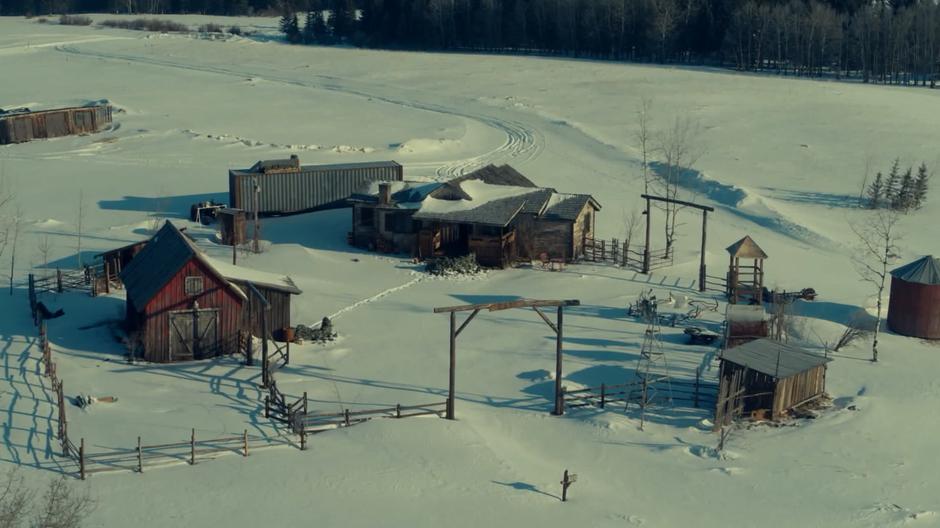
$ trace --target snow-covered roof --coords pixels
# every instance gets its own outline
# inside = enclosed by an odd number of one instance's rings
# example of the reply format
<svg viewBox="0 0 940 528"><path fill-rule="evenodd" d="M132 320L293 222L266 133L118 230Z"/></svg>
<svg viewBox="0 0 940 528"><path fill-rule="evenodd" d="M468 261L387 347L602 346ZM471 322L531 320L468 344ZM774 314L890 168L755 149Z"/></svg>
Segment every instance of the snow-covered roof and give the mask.
<svg viewBox="0 0 940 528"><path fill-rule="evenodd" d="M420 220L432 220L456 223L469 223L502 227L507 225L521 212L531 212L537 214L542 211L552 192L548 189L489 184L479 180L467 180L458 184L461 189L470 199L446 200L429 196L423 201L419 210L415 213L414 218Z"/></svg>
<svg viewBox="0 0 940 528"><path fill-rule="evenodd" d="M590 195L578 194L554 193L550 198L548 203L545 209L544 216L550 219L575 220L587 204L590 203L597 209L602 208Z"/></svg>
<svg viewBox="0 0 940 528"><path fill-rule="evenodd" d="M915 261L891 271L893 277L907 282L911 282L929 285L940 285L940 258L936 258L931 255L927 255Z"/></svg>
<svg viewBox="0 0 940 528"><path fill-rule="evenodd" d="M390 186L391 197L392 203L388 206L403 209L418 209L427 196L445 184L438 182L394 181L383 182L376 181L365 184L350 196L349 200L354 202L371 203L377 203L379 199L379 186L384 183Z"/></svg>
<svg viewBox="0 0 940 528"><path fill-rule="evenodd" d="M722 354L721 359L776 378L787 378L831 361L831 359L790 344L762 338L725 350Z"/></svg>
<svg viewBox="0 0 940 528"><path fill-rule="evenodd" d="M302 293L289 277L283 275L251 269L235 265L216 259L207 256L206 259L222 276L231 281L247 283L249 282L257 286L261 286L279 290L294 294L298 294Z"/></svg>

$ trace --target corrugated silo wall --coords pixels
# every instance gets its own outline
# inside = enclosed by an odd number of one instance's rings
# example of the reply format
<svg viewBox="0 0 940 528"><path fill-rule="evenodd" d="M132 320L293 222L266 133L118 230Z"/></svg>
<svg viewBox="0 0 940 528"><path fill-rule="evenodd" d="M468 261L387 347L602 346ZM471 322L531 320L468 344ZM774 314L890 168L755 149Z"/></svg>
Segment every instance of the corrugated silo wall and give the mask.
<svg viewBox="0 0 940 528"><path fill-rule="evenodd" d="M403 179L402 167L398 164L364 167L315 169L298 172L273 173L256 175L248 174L230 173L230 206L254 213L254 204L252 198L253 177L257 177L261 190L259 200L259 213L263 215L289 214L344 206L347 198L366 183L377 181L399 181Z"/></svg>
<svg viewBox="0 0 940 528"><path fill-rule="evenodd" d="M931 285L909 282L896 278L892 278L887 321L889 329L901 335L931 339L940 339L940 285Z"/></svg>

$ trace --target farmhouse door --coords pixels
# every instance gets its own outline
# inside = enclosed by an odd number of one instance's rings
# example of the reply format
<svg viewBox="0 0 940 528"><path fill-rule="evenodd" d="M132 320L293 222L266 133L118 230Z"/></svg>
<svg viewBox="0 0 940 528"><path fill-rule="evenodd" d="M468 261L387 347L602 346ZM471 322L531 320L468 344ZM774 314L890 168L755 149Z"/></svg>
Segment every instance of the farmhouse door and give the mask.
<svg viewBox="0 0 940 528"><path fill-rule="evenodd" d="M170 361L181 361L206 358L215 356L218 348L218 309L198 309L172 312L170 316Z"/></svg>

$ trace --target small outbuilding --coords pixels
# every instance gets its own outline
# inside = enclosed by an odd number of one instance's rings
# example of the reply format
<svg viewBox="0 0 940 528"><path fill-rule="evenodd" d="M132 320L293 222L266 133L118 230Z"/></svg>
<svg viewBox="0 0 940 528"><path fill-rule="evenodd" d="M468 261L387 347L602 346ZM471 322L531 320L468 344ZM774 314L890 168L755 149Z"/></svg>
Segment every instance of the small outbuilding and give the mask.
<svg viewBox="0 0 940 528"><path fill-rule="evenodd" d="M729 269L727 283L729 303L735 304L744 303L761 304L763 295L764 273L763 261L769 257L754 241L750 236L745 236L727 248L730 258ZM753 263L747 264L748 259ZM745 258L745 263L740 262Z"/></svg>
<svg viewBox="0 0 940 528"><path fill-rule="evenodd" d="M740 381L742 408L745 416L762 417L768 414L772 420L780 420L791 410L822 397L825 393L826 368L831 359L790 344L763 338L746 343L731 349L724 350L720 359L720 383L725 386L721 393L728 393L733 379L737 377Z"/></svg>
<svg viewBox="0 0 940 528"><path fill-rule="evenodd" d="M135 348L135 355L152 362L172 362L207 358L238 352L240 337L256 333L260 304L249 290L249 283L270 299L269 328L289 327L290 307L289 296L301 293L288 278L229 265L210 258L172 224L168 221L123 270L120 276L127 293L126 312L126 326Z"/></svg>
<svg viewBox="0 0 940 528"><path fill-rule="evenodd" d="M0 144L20 143L38 139L54 138L64 136L98 132L112 122L112 107L107 104L96 104L88 106L63 108L40 111L32 111L27 108L4 112L0 109Z"/></svg>
<svg viewBox="0 0 940 528"><path fill-rule="evenodd" d="M724 349L730 349L749 342L769 336L769 321L768 316L762 305L740 305L728 304L726 310L725 334Z"/></svg>
<svg viewBox="0 0 940 528"><path fill-rule="evenodd" d="M892 271L890 297L887 320L888 326L892 331L902 335L927 339L940 339L940 259L928 255Z"/></svg>
<svg viewBox="0 0 940 528"><path fill-rule="evenodd" d="M236 246L244 244L247 240L247 217L244 210L232 208L221 208L216 213L220 226L220 236L222 245Z"/></svg>

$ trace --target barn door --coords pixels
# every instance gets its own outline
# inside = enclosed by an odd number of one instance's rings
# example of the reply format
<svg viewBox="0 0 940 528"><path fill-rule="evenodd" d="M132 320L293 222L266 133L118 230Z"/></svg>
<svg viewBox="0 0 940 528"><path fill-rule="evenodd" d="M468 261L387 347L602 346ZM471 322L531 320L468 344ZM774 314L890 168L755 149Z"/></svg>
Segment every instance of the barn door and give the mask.
<svg viewBox="0 0 940 528"><path fill-rule="evenodd" d="M170 361L181 361L206 358L215 356L218 348L218 309L198 309L173 312L170 315Z"/></svg>

